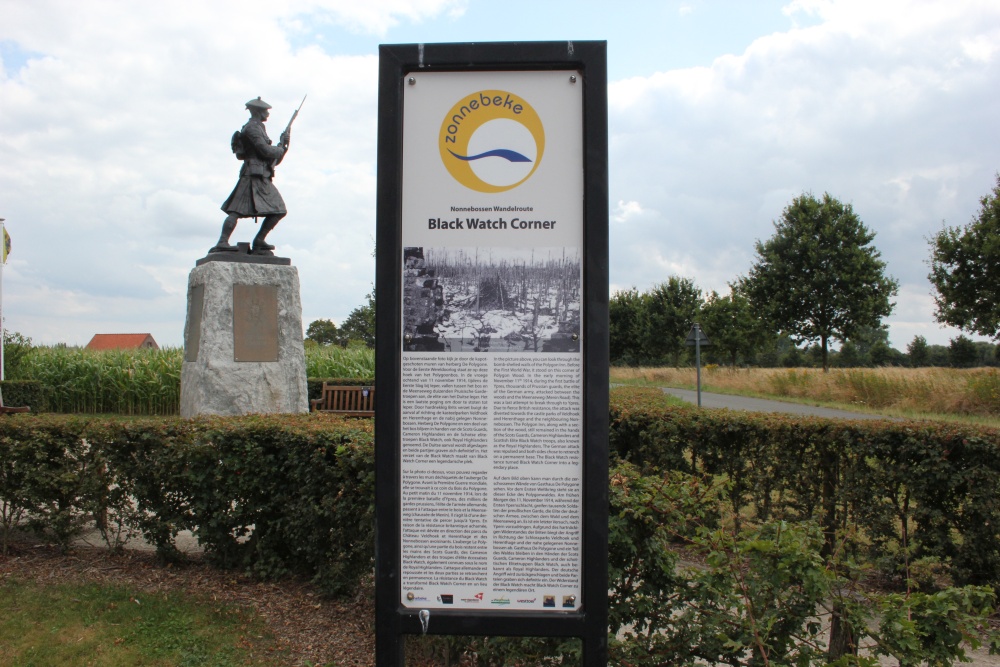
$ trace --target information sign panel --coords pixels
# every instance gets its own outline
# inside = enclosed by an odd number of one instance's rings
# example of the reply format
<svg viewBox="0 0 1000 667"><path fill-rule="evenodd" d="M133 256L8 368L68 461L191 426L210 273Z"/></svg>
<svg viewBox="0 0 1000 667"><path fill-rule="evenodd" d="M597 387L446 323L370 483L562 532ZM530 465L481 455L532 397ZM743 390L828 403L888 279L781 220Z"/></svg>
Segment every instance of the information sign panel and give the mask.
<svg viewBox="0 0 1000 667"><path fill-rule="evenodd" d="M411 73L404 89L402 236L403 281L401 382L401 604L419 608L573 610L581 605L582 465L582 361L580 344L583 226L582 84L574 71Z"/></svg>
<svg viewBox="0 0 1000 667"><path fill-rule="evenodd" d="M402 636L409 633L581 637L585 667L606 666L607 610L607 343L607 106L606 45L602 42L536 42L532 43L391 45L380 48L376 386L376 665L402 665Z"/></svg>

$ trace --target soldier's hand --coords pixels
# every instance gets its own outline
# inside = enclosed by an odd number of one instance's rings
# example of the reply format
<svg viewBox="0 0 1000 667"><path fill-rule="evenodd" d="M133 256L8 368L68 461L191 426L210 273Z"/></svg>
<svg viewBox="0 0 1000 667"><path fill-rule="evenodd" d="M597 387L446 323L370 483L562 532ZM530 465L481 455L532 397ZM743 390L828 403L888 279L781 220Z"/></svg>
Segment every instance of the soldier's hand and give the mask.
<svg viewBox="0 0 1000 667"><path fill-rule="evenodd" d="M283 131L279 139L279 143L280 143L287 149L290 143L290 131Z"/></svg>

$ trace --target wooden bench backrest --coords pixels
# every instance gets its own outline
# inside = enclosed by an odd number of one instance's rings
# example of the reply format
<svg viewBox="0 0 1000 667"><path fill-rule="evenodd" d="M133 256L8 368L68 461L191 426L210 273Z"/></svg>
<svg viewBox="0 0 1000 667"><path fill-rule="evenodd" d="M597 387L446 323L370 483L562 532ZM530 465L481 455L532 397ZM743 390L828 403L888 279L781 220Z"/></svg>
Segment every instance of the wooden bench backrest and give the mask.
<svg viewBox="0 0 1000 667"><path fill-rule="evenodd" d="M372 413L374 409L374 387L346 386L335 386L324 383L322 390L322 409L326 411L353 413Z"/></svg>

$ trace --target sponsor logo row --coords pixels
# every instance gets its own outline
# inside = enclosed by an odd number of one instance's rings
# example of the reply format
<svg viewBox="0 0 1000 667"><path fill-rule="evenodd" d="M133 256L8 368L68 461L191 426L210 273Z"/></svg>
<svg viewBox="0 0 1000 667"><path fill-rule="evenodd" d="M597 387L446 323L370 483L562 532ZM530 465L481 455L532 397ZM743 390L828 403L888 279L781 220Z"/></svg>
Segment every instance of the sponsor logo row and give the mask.
<svg viewBox="0 0 1000 667"><path fill-rule="evenodd" d="M555 608L559 596L551 595L542 595L542 608ZM576 595L562 595L560 605L564 608L575 608L576 600ZM484 593L480 592L469 598L458 598L462 603L471 604L476 604L484 602ZM441 594L436 596L437 603L447 605L455 604L455 594ZM489 600L488 604L496 606L506 606L512 604L511 599L504 597L497 597ZM538 597L514 599L514 602L519 605L536 605ZM427 597L416 595L412 592L407 592L406 599L411 602L427 601Z"/></svg>

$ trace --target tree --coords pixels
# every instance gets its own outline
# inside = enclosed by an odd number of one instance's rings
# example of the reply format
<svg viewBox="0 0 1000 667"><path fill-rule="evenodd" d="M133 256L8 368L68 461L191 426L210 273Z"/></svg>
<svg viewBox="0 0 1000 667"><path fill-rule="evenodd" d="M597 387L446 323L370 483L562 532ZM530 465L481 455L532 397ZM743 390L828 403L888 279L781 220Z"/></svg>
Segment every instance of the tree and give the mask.
<svg viewBox="0 0 1000 667"><path fill-rule="evenodd" d="M958 368L969 368L975 366L979 360L979 354L975 344L972 340L963 335L957 337L951 340L948 348L948 355L951 366Z"/></svg>
<svg viewBox="0 0 1000 667"><path fill-rule="evenodd" d="M869 355L870 364L875 367L896 366L906 366L906 355L898 350L892 347L886 341L878 341L870 348Z"/></svg>
<svg viewBox="0 0 1000 667"><path fill-rule="evenodd" d="M995 346L985 341L978 341L974 343L977 351L977 365L982 366L997 366L1000 361L1000 357L997 356L997 352L1000 351L1000 345Z"/></svg>
<svg viewBox="0 0 1000 667"><path fill-rule="evenodd" d="M15 380L26 379L20 376L21 366L34 349L30 338L18 332L4 329L3 334L3 351L4 377L8 380Z"/></svg>
<svg viewBox="0 0 1000 667"><path fill-rule="evenodd" d="M340 344L342 338L341 333L334 322L328 319L319 319L310 323L306 330L306 338L314 341L319 345L324 346L334 344Z"/></svg>
<svg viewBox="0 0 1000 667"><path fill-rule="evenodd" d="M878 325L880 326L860 326L850 339L857 347L857 351L862 364L868 366L873 365L877 365L872 358L873 351L880 346L887 348L889 343L888 330L886 326Z"/></svg>
<svg viewBox="0 0 1000 667"><path fill-rule="evenodd" d="M858 328L857 332L841 348L841 357L849 343L853 348L854 357L850 362L840 359L838 365L843 367L852 366L873 366L877 367L888 366L905 365L907 359L903 353L890 346L887 326L866 326Z"/></svg>
<svg viewBox="0 0 1000 667"><path fill-rule="evenodd" d="M609 317L610 359L612 363L618 363L628 365L636 365L641 362L642 352L641 339L644 295L640 295L635 287L615 292L609 302Z"/></svg>
<svg viewBox="0 0 1000 667"><path fill-rule="evenodd" d="M775 233L767 242L756 241L756 257L749 274L740 282L759 312L766 313L775 329L790 336L796 342L820 341L824 372L829 370L829 344L831 339L848 340L864 326L877 327L896 305L889 300L898 292L898 282L884 274L886 263L880 259L880 252L870 245L876 235L865 226L849 204L845 205L827 193L820 201L808 193L797 197L784 210L781 220L774 223Z"/></svg>
<svg viewBox="0 0 1000 667"><path fill-rule="evenodd" d="M375 348L375 294L374 289L367 296L367 303L354 309L343 322L340 328L341 336L346 340L354 340L363 342L369 348Z"/></svg>
<svg viewBox="0 0 1000 667"><path fill-rule="evenodd" d="M949 354L949 348L942 345L930 344L927 349L928 358L927 365L933 367L944 367L950 365Z"/></svg>
<svg viewBox="0 0 1000 667"><path fill-rule="evenodd" d="M997 174L997 183L992 192L980 199L981 207L978 215L962 228L944 228L930 239L931 249L931 272L928 276L935 290L936 318L939 322L1000 340L1000 174Z"/></svg>
<svg viewBox="0 0 1000 667"><path fill-rule="evenodd" d="M907 345L907 354L909 358L909 365L913 368L927 366L929 361L929 354L927 341L923 336L915 335L914 339Z"/></svg>
<svg viewBox="0 0 1000 667"><path fill-rule="evenodd" d="M791 368L798 368L804 365L805 358L801 351L797 347L793 346L788 351L781 359L781 363L784 367Z"/></svg>
<svg viewBox="0 0 1000 667"><path fill-rule="evenodd" d="M658 361L671 356L675 367L679 365L680 354L685 350L685 337L696 320L701 304L701 292L690 279L671 276L666 283L660 283L645 295L643 325L643 350L653 360Z"/></svg>
<svg viewBox="0 0 1000 667"><path fill-rule="evenodd" d="M837 357L837 366L844 368L854 368L863 365L863 363L857 347L852 341L847 341L841 345L839 353Z"/></svg>
<svg viewBox="0 0 1000 667"><path fill-rule="evenodd" d="M699 316L701 326L709 337L715 352L727 355L731 365L735 367L738 356L751 357L764 338L761 318L757 316L749 299L738 290L731 287L731 294L720 297L717 292L712 291L703 305Z"/></svg>

